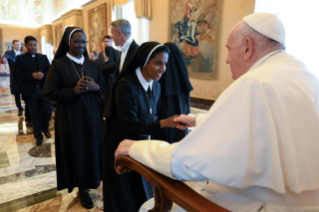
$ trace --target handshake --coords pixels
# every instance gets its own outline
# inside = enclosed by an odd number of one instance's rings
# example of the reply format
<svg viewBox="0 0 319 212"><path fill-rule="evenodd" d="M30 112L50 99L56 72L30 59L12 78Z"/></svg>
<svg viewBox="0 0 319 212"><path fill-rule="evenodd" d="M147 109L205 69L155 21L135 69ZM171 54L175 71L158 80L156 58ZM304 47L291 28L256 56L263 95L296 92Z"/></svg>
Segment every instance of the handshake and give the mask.
<svg viewBox="0 0 319 212"><path fill-rule="evenodd" d="M175 115L169 118L160 120L161 126L161 128L168 127L175 127L179 129L184 130L188 127L192 127L195 126L196 117L194 116L188 116L181 114L183 115Z"/></svg>

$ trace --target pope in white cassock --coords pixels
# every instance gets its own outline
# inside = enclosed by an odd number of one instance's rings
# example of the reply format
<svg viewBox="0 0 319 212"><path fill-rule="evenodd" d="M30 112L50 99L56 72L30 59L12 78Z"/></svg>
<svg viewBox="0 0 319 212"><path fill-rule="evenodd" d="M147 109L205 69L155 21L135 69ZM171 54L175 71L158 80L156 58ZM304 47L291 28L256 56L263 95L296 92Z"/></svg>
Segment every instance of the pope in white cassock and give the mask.
<svg viewBox="0 0 319 212"><path fill-rule="evenodd" d="M191 186L197 191L215 203L231 211L265 211L269 212L286 211L304 212L311 211L319 212L319 83L317 78L311 74L303 63L285 52L285 33L283 24L275 15L263 13L256 13L247 16L234 26L229 35L226 46L229 52L226 62L230 65L233 77L236 81L223 92L211 108L206 116L201 115L196 117L182 115L175 119L186 124L177 126L181 129L187 126L196 126L195 130L178 143L170 144L163 141L138 141L124 140L119 146L114 156L128 155L149 167L169 177L180 180L193 181L210 181L206 186L201 182L194 182ZM153 207L154 201L150 200L142 206L141 211L145 211ZM175 204L172 211L184 211Z"/></svg>

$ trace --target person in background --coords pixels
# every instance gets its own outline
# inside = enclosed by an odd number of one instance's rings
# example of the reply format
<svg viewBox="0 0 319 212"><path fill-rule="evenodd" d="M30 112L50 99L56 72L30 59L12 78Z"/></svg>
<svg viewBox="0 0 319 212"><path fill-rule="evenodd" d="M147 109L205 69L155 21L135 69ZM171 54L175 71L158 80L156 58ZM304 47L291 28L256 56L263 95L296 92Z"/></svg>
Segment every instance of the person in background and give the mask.
<svg viewBox="0 0 319 212"><path fill-rule="evenodd" d="M119 57L117 61L114 63L108 66L102 66L101 69L102 73L107 73L109 79L108 84L108 88L112 88L115 81L115 80L125 66L127 65L131 58L137 50L139 46L138 45L131 37L131 27L130 22L124 19L119 19L111 23L111 37L114 42L116 46L120 46L121 52ZM103 116L106 117L108 112L108 111L104 110ZM108 108L106 104L105 109L107 109Z"/></svg>
<svg viewBox="0 0 319 212"><path fill-rule="evenodd" d="M158 119L165 119L177 114L190 114L190 93L193 89L193 88L189 80L188 72L182 55L179 49L175 43L165 43L164 46L168 48L170 51L166 72L162 76L158 82L160 83L161 87L161 105L158 114ZM188 133L188 129L182 130L174 128L162 128L159 137L152 137L155 139L166 141L170 143L176 142L182 140Z"/></svg>
<svg viewBox="0 0 319 212"><path fill-rule="evenodd" d="M98 59L100 67L102 67L106 64L104 64L108 59L107 54L106 56L105 51L101 51L98 55ZM108 47L108 46L112 47L113 46L113 42L112 38L108 35L104 36L103 40L103 44L104 48Z"/></svg>
<svg viewBox="0 0 319 212"><path fill-rule="evenodd" d="M79 187L79 196L81 203L84 208L90 209L94 207L93 202L89 194L90 189L95 189L99 187L102 174L101 171L101 134L103 121L102 116L102 110L100 97L104 92L105 83L98 64L88 59L88 55L86 47L87 43L87 38L82 28L75 27L68 27L65 31L51 67L48 76L43 93L49 100L57 102L55 118L55 138L57 174L57 190L62 190L67 188L70 193L74 187Z"/></svg>
<svg viewBox="0 0 319 212"><path fill-rule="evenodd" d="M36 145L40 146L43 142L43 138L42 131L47 138L52 138L49 129L49 122L51 118L52 113L52 109L51 102L46 98L42 95L42 91L50 65L49 61L46 55L44 55L37 53L37 39L32 36L26 36L25 39L25 45L27 49L27 53L17 56L16 60L14 77L18 82L21 89L22 95L23 100L28 104L30 112L32 119L34 135L36 139Z"/></svg>
<svg viewBox="0 0 319 212"><path fill-rule="evenodd" d="M18 109L18 116L22 116L23 114L23 109L21 105L21 93L18 85L14 77L14 70L15 66L16 58L18 55L22 54L22 52L20 52L21 44L19 40L13 40L12 43L12 50L6 51L3 57L2 58L3 64L9 64L10 72L10 86L11 94L14 95L15 99L15 102ZM26 116L26 111L25 114Z"/></svg>
<svg viewBox="0 0 319 212"><path fill-rule="evenodd" d="M53 52L52 52L55 57L55 55L56 53L58 48L55 47L53 50Z"/></svg>
<svg viewBox="0 0 319 212"><path fill-rule="evenodd" d="M90 60L97 62L98 62L98 55L96 51L92 51L91 53L90 51L90 57L89 55Z"/></svg>

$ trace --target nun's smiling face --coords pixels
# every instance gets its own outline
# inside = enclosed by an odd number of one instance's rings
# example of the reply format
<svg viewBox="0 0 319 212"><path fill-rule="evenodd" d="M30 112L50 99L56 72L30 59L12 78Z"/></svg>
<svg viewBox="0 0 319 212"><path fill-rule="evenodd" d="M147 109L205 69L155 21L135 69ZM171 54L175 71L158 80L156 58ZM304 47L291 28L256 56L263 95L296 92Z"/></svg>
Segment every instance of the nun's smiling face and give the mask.
<svg viewBox="0 0 319 212"><path fill-rule="evenodd" d="M152 80L158 81L163 73L165 72L166 68L166 64L168 60L168 53L164 52L161 52L151 59L149 61L145 67L141 69L142 73L142 74L146 81L150 82Z"/></svg>
<svg viewBox="0 0 319 212"><path fill-rule="evenodd" d="M85 50L86 44L86 35L82 32L76 32L72 34L70 44L69 50L69 54L70 54L75 57L79 59L82 57Z"/></svg>

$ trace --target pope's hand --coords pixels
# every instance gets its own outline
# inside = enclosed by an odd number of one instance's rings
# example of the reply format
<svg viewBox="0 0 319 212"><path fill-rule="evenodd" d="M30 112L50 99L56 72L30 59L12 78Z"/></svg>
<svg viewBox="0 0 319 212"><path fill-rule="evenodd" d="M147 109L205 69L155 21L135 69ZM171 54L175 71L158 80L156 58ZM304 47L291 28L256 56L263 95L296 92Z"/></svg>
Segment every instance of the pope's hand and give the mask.
<svg viewBox="0 0 319 212"><path fill-rule="evenodd" d="M126 139L122 141L119 145L116 151L115 152L115 157L122 156L127 156L131 147L136 141L131 140L127 139Z"/></svg>
<svg viewBox="0 0 319 212"><path fill-rule="evenodd" d="M3 58L3 63L6 64L7 64L7 59L5 58Z"/></svg>
<svg viewBox="0 0 319 212"><path fill-rule="evenodd" d="M185 128L187 127L191 127L195 126L196 118L196 116L187 116L182 114L182 115L179 116L174 119L174 122L180 122L175 126L177 127L176 128L183 130L187 129ZM181 123L183 124L178 124Z"/></svg>

